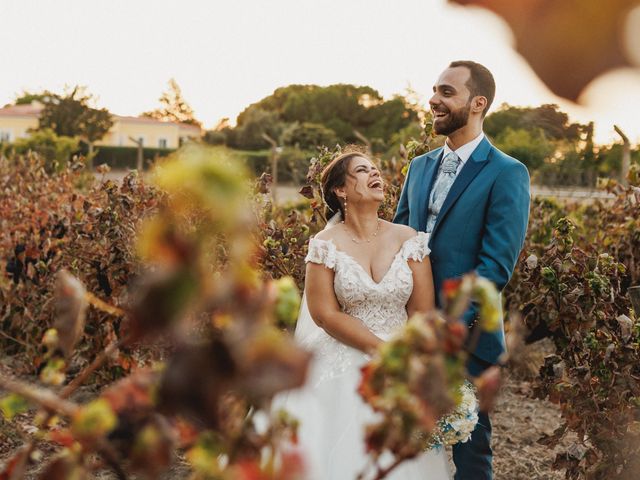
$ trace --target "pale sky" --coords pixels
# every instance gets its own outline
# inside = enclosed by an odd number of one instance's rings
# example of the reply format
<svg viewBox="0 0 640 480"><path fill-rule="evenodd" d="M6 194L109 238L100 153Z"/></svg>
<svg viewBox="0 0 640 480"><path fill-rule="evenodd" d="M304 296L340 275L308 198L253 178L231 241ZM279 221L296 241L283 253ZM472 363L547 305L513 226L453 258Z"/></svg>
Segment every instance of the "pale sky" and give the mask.
<svg viewBox="0 0 640 480"><path fill-rule="evenodd" d="M514 39L506 23L488 11L453 6L442 0L178 0L0 0L0 69L0 105L12 102L21 91L62 90L65 85L84 85L98 97L97 105L120 115L135 115L156 108L169 79L175 77L184 95L206 127L212 127L224 116L233 120L247 106L272 93L276 88L295 83L327 85L340 82L371 86L387 97L403 92L409 85L428 100L433 82L452 59L471 59L484 64L495 74L497 86L496 107L503 102L526 106L557 103L577 121L596 120L596 139L604 144L618 139L611 126L617 122L634 142L640 142L640 74L637 69L614 73L593 83L584 97L587 106L578 107L554 97L511 46Z"/></svg>

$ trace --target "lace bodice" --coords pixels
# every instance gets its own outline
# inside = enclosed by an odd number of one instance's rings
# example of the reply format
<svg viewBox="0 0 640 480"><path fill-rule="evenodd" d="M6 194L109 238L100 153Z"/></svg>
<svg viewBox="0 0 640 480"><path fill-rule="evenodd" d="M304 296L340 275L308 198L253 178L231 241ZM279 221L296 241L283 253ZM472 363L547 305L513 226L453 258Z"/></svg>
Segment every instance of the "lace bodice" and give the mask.
<svg viewBox="0 0 640 480"><path fill-rule="evenodd" d="M404 242L384 276L379 282L375 282L372 278L355 259L345 252L338 250L332 240L322 240L313 238L310 240L308 254L305 261L322 264L335 271L334 287L337 298L344 312L359 319L375 333L385 335L392 333L405 323L407 317L405 307L412 291L413 285L412 273L407 263L409 259L420 261L429 253L427 234L421 232Z"/></svg>
<svg viewBox="0 0 640 480"><path fill-rule="evenodd" d="M422 261L429 253L428 242L429 238L428 234L421 232L405 241L395 256L388 270L379 282L375 282L372 278L355 259L345 252L339 250L331 240L310 239L308 254L305 261L324 265L334 271L334 290L342 311L360 320L374 333L383 339L387 339L407 321L406 305L413 290L413 279L412 272L408 264L408 260ZM324 372L328 376L348 366L342 363L340 352L350 348L340 343L325 333L309 338L306 347L314 350L321 357L331 362L333 366Z"/></svg>

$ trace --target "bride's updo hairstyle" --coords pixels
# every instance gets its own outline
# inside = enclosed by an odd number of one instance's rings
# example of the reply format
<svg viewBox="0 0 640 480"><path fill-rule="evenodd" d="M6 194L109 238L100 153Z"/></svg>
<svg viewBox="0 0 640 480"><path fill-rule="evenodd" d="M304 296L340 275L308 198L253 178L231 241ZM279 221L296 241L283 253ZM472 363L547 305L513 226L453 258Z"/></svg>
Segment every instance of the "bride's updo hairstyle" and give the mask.
<svg viewBox="0 0 640 480"><path fill-rule="evenodd" d="M349 176L348 169L352 160L357 157L362 157L368 159L368 155L356 150L352 150L339 155L330 162L323 170L320 178L322 193L327 208L326 217L328 219L339 212L344 220L345 217L344 206L341 200L336 194L335 189L345 186L347 174Z"/></svg>

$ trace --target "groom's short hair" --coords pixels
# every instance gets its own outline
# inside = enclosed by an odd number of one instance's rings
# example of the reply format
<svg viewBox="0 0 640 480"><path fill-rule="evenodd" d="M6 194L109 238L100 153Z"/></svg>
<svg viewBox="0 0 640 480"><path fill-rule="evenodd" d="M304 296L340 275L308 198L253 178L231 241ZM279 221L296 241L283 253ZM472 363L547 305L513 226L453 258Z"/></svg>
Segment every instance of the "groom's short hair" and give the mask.
<svg viewBox="0 0 640 480"><path fill-rule="evenodd" d="M481 115L485 116L495 97L495 81L491 72L484 66L476 62L467 60L463 60L459 61L452 61L448 68L461 67L467 67L470 71L470 77L466 85L471 94L471 98L478 96L484 96L487 100L487 104Z"/></svg>

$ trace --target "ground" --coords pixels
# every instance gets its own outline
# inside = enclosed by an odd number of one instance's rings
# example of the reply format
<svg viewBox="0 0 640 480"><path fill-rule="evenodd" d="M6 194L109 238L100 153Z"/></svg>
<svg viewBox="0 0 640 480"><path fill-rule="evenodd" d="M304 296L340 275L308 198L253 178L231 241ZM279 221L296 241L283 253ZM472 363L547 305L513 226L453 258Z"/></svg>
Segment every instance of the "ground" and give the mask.
<svg viewBox="0 0 640 480"><path fill-rule="evenodd" d="M557 452L537 443L542 434L551 434L561 424L559 409L549 402L533 399L526 395L530 388L528 382L517 380L512 376L507 379L495 410L492 415L493 423L493 441L495 480L560 480L565 478L564 473L553 469L552 465Z"/></svg>

